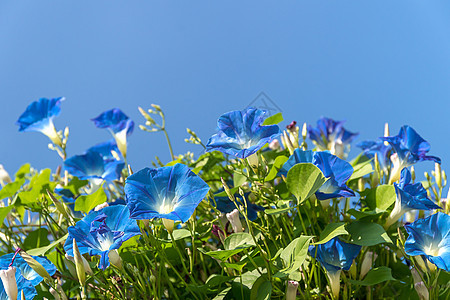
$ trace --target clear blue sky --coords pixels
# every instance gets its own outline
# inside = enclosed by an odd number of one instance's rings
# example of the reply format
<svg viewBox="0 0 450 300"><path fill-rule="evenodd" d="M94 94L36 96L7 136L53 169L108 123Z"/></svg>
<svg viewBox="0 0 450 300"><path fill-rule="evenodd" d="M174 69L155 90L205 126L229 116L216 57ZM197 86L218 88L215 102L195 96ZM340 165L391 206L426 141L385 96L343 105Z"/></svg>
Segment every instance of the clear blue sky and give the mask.
<svg viewBox="0 0 450 300"><path fill-rule="evenodd" d="M56 154L47 149L47 138L39 133L19 133L15 121L29 103L41 97L66 96L61 115L54 121L59 130L68 124L71 133L68 148L69 155L79 154L92 145L110 138L108 131L96 129L90 119L113 107L119 107L139 124L144 123L136 107L148 108L151 103L159 103L166 112L169 130L177 154L189 150L200 155L201 147L184 143L186 126L193 129L206 141L215 131L217 117L227 111L245 108L262 90L282 109L286 120L313 123L321 116L347 120L347 129L361 133L358 141L382 136L384 122L389 121L393 135L405 124L411 125L433 146L430 154L442 157L444 168L450 165L450 3L446 1L401 0L393 1L214 1L89 1L5 0L0 2L0 161L11 174L23 163L28 161L36 168L55 167L61 162ZM129 141L129 160L135 170L149 165L156 154L168 162L169 156L163 135L146 133L136 129ZM425 169L433 168L433 163L422 163Z"/></svg>

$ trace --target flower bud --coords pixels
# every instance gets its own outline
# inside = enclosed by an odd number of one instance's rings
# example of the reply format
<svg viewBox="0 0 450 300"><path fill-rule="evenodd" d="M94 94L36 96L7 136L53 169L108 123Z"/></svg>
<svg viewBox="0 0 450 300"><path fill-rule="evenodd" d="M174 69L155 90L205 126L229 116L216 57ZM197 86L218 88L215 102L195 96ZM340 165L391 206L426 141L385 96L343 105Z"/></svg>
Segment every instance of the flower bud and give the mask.
<svg viewBox="0 0 450 300"><path fill-rule="evenodd" d="M19 254L35 272L42 277L50 282L53 280L45 268L37 261L24 251L20 249Z"/></svg>
<svg viewBox="0 0 450 300"><path fill-rule="evenodd" d="M306 121L303 125L301 135L302 133L303 140L305 140L307 136L307 125Z"/></svg>
<svg viewBox="0 0 450 300"><path fill-rule="evenodd" d="M279 139L275 139L271 141L269 145L269 148L272 150L276 150L280 149L280 144L278 140Z"/></svg>
<svg viewBox="0 0 450 300"><path fill-rule="evenodd" d="M53 296L55 300L61 300L61 298L59 294L56 290L51 287L49 290L52 295Z"/></svg>
<svg viewBox="0 0 450 300"><path fill-rule="evenodd" d="M81 257L83 261L84 268L87 274L93 276L94 274L87 260L82 256ZM70 256L67 254L65 254L65 258L75 264L75 262L74 257Z"/></svg>
<svg viewBox="0 0 450 300"><path fill-rule="evenodd" d="M418 272L415 268L411 268L411 273L413 277L414 283L414 287L417 293L418 293L419 299L424 300L428 300L429 298L429 294L428 290L425 285L418 273Z"/></svg>
<svg viewBox="0 0 450 300"><path fill-rule="evenodd" d="M73 239L73 249L74 259L76 270L77 276L81 286L84 286L84 284L86 280L86 272L84 267L84 263L82 259L82 257L80 253L75 239Z"/></svg>
<svg viewBox="0 0 450 300"><path fill-rule="evenodd" d="M390 135L389 124L387 123L385 123L384 132L384 137L389 137ZM389 142L385 141L384 140L384 144L387 146L389 146Z"/></svg>
<svg viewBox="0 0 450 300"><path fill-rule="evenodd" d="M360 279L363 279L368 272L372 267L374 261L377 259L378 255L375 253L371 251L367 251L363 259L361 266Z"/></svg>
<svg viewBox="0 0 450 300"><path fill-rule="evenodd" d="M0 277L2 281L5 291L9 299L17 299L18 293L18 289L16 279L15 277L16 269L15 267L10 267L6 270L0 270Z"/></svg>
<svg viewBox="0 0 450 300"><path fill-rule="evenodd" d="M435 163L435 177L436 183L438 187L442 187L442 176L441 165L439 163Z"/></svg>
<svg viewBox="0 0 450 300"><path fill-rule="evenodd" d="M286 300L294 300L296 299L297 291L299 284L297 281L294 281L290 280L289 282L288 280L286 295Z"/></svg>
<svg viewBox="0 0 450 300"><path fill-rule="evenodd" d="M12 182L10 177L8 173L4 168L3 165L0 164L0 181L1 185L7 184Z"/></svg>
<svg viewBox="0 0 450 300"><path fill-rule="evenodd" d="M235 233L243 232L243 229L241 221L240 222L239 211L236 209L235 209L231 212L226 214L226 216L230 223Z"/></svg>
<svg viewBox="0 0 450 300"><path fill-rule="evenodd" d="M174 220L162 218L162 222L164 226L169 233L172 233L174 229Z"/></svg>
<svg viewBox="0 0 450 300"><path fill-rule="evenodd" d="M119 255L117 249L115 249L110 251L109 250L108 256L111 264L115 266L119 269L123 269L123 265L122 260Z"/></svg>

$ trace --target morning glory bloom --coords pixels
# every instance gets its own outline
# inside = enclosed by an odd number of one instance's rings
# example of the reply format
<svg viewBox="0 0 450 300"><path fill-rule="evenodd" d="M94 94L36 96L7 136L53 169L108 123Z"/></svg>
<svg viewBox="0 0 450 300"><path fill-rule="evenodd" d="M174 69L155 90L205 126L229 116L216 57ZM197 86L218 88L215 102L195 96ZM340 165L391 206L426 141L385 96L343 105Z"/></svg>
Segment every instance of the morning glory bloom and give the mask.
<svg viewBox="0 0 450 300"><path fill-rule="evenodd" d="M56 145L61 146L61 139L56 130L53 122L53 118L59 115L60 111L60 103L64 100L63 96L58 98L51 98L53 99L42 98L37 101L33 102L27 107L25 112L20 116L16 124L20 126L19 129L20 132L37 131L42 133L48 136L52 142Z"/></svg>
<svg viewBox="0 0 450 300"><path fill-rule="evenodd" d="M387 146L386 142L380 139L375 140L377 141L364 141L357 144L357 146L361 148L366 156L371 159L375 157L375 155L377 155L380 166L385 172L387 170L389 165L390 165L390 158L389 153L392 148L389 143Z"/></svg>
<svg viewBox="0 0 450 300"><path fill-rule="evenodd" d="M99 266L104 271L110 264L110 260L113 256L119 258L117 252L123 242L134 236L139 235L140 231L135 220L131 219L129 209L124 205L116 205L103 208L98 211L92 211L75 225L68 228L69 234L64 246L65 251L68 255L73 257L73 240L74 238L81 254L87 253L92 256L97 255L101 255Z"/></svg>
<svg viewBox="0 0 450 300"><path fill-rule="evenodd" d="M406 212L414 209L425 210L442 209L427 197L427 192L421 183L410 184L412 179L410 171L406 168L404 168L401 173L400 181L399 184L395 183L394 184L395 189L397 196L394 208L386 222L385 227L387 228L402 216Z"/></svg>
<svg viewBox="0 0 450 300"><path fill-rule="evenodd" d="M116 160L112 161L105 160L98 152L89 151L82 155L76 155L69 158L64 161L64 165L66 170L71 174L83 180L89 180L95 185L99 185L105 180L109 181L118 180L121 175L121 171L124 167L124 163Z"/></svg>
<svg viewBox="0 0 450 300"><path fill-rule="evenodd" d="M330 118L321 117L317 122L317 129L308 124L308 130L309 138L311 139L318 149L322 151L329 150L332 154L337 156L342 159L346 157L348 152L349 152L350 144L353 140L358 134L348 131L343 127L344 121L336 121Z"/></svg>
<svg viewBox="0 0 450 300"><path fill-rule="evenodd" d="M132 132L134 128L134 122L130 119L118 108L115 108L108 111L104 112L97 117L92 120L97 128L107 128L112 134L123 157L126 158L127 148L127 138Z"/></svg>
<svg viewBox="0 0 450 300"><path fill-rule="evenodd" d="M312 163L320 169L327 180L315 194L319 200L325 200L340 197L351 197L356 195L346 184L347 181L351 176L353 172L353 167L347 162L334 155L333 155L328 152L314 152L310 150L304 151L297 148L280 170L278 174L286 176L290 168L299 163Z"/></svg>
<svg viewBox="0 0 450 300"><path fill-rule="evenodd" d="M8 268L12 261L13 257L14 257L14 261L12 265L18 270L19 270L21 275L34 286L36 286L42 282L43 278L34 271L23 258L19 255L14 256L14 252L0 257L0 269L4 270L8 269ZM45 257L36 256L32 256L37 262L43 266L50 276L54 275L56 271L56 266Z"/></svg>
<svg viewBox="0 0 450 300"><path fill-rule="evenodd" d="M97 144L89 148L86 152L96 152L100 154L105 161L112 161L119 160L118 154L119 156L120 152L115 141L116 140L109 140L109 141ZM116 155L112 153L116 153L118 155Z"/></svg>
<svg viewBox="0 0 450 300"><path fill-rule="evenodd" d="M340 286L340 274L342 270L349 270L354 260L358 255L361 249L361 246L343 242L337 236L326 243L309 247L309 254L320 262L322 266L325 270L330 281L330 285L333 295L338 298Z"/></svg>
<svg viewBox="0 0 450 300"><path fill-rule="evenodd" d="M440 158L433 156L426 156L430 149L430 144L421 137L414 129L407 125L401 127L398 136L379 138L390 143L395 154L391 158L393 166L390 177L390 183L397 181L399 179L401 170L414 164L421 161L431 160L440 164L441 162Z"/></svg>
<svg viewBox="0 0 450 300"><path fill-rule="evenodd" d="M15 283L13 278L4 279L5 275L1 274L2 280L0 280L0 300L11 300L7 293L7 288L10 293L12 289L15 294L15 285L17 288L17 295L16 299L21 300L21 292L24 291L25 299L28 300L32 299L37 296L37 292L31 282L23 277L18 269L16 267L15 274ZM0 272L10 272L6 271L2 270Z"/></svg>
<svg viewBox="0 0 450 300"><path fill-rule="evenodd" d="M208 141L206 148L207 152L216 150L226 154L232 155L238 158L244 159L255 153L266 144L271 142L280 135L280 128L276 125L262 126L266 115L266 111L253 108L248 108L242 111L234 111L223 114L218 120L218 133L214 134Z"/></svg>
<svg viewBox="0 0 450 300"><path fill-rule="evenodd" d="M415 256L418 255L423 255L431 262L441 269L450 272L450 216L442 212L438 212L426 218L417 220L414 223L404 226L409 235L405 243L405 252L409 255Z"/></svg>
<svg viewBox="0 0 450 300"><path fill-rule="evenodd" d="M170 222L164 224L169 231L174 221L186 222L191 216L199 204L209 191L209 186L198 176L189 169L186 165L180 164L176 164L173 166L163 167L156 169L145 168L128 177L125 184L125 191L127 204L130 210L130 217L134 219L147 219L160 218L164 220L172 220L171 225Z"/></svg>

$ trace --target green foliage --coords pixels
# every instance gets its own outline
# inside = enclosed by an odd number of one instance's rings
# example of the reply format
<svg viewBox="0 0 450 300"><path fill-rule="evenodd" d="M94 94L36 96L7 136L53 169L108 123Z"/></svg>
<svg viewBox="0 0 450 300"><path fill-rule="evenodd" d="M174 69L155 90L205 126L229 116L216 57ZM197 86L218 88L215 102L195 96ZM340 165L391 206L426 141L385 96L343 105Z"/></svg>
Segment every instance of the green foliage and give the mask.
<svg viewBox="0 0 450 300"><path fill-rule="evenodd" d="M299 205L303 202L316 192L326 181L326 179L318 167L310 163L300 163L293 166L289 171L287 177L287 186L289 190L296 198Z"/></svg>
<svg viewBox="0 0 450 300"><path fill-rule="evenodd" d="M81 211L87 213L97 206L107 201L107 197L104 190L102 186L97 190L97 191L89 195L83 195L78 197L75 202L75 211Z"/></svg>

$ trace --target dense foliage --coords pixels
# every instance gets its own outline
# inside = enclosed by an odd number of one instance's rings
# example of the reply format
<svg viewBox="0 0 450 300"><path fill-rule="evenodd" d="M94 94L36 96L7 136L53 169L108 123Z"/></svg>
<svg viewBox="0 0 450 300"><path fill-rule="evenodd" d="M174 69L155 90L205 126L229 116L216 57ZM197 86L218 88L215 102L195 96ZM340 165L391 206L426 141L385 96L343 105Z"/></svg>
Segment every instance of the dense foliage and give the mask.
<svg viewBox="0 0 450 300"><path fill-rule="evenodd" d="M108 110L92 120L96 127L110 130L113 139L93 146L81 154L67 157L69 130L57 131L52 121L59 113L63 98L41 99L32 103L19 118L20 131L39 131L50 137L49 147L63 159L54 173L51 169L37 170L25 163L12 178L2 167L0 199L4 199L0 212L1 227L0 256L1 299L83 298L132 299L375 299L385 298L422 299L449 299L450 225L449 206L442 194L448 181L437 157L428 155L431 146L411 127L403 125L398 135L391 136L386 125L384 137L359 143L361 154L347 161L351 144L358 134L345 130L343 122L321 117L316 126L303 126L301 131L294 121L282 129L277 125L283 121L281 114L267 117L265 111L254 108L226 113L219 118L217 132L205 143L189 128L187 142L206 149L197 159L192 153L174 155L166 129L164 113L157 104L147 111L139 108L145 122L138 128L150 132L164 132L173 160L164 164L158 157L151 167L136 171L127 162L128 139L136 125L119 109ZM423 161L433 161L436 168L419 181L412 165Z"/></svg>

